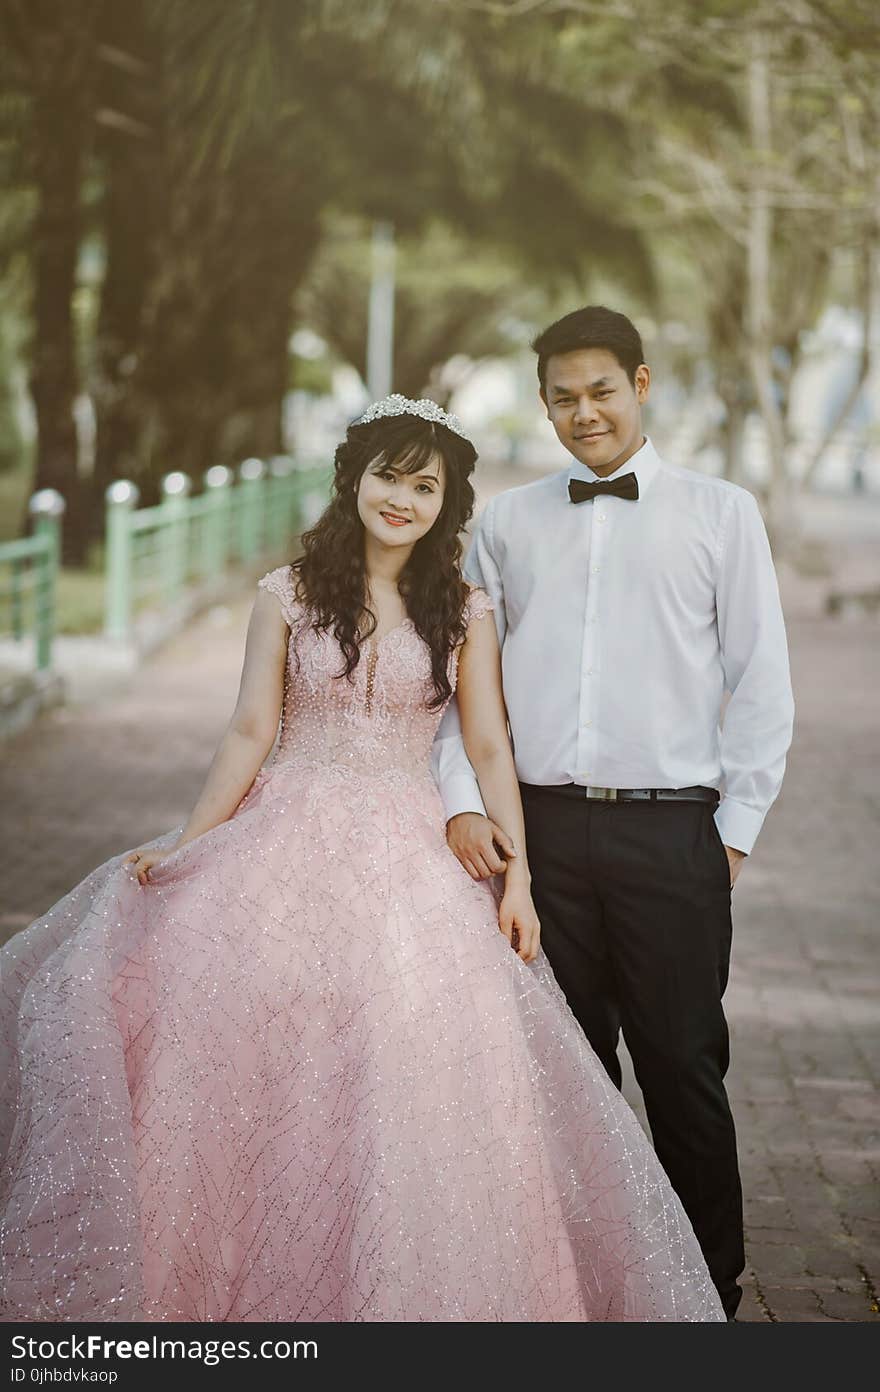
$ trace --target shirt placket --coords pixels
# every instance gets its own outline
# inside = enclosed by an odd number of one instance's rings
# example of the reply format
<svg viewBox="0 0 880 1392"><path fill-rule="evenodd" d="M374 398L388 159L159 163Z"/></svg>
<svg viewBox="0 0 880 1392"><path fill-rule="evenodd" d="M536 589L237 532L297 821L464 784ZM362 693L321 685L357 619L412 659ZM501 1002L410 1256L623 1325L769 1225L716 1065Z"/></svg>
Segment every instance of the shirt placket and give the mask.
<svg viewBox="0 0 880 1392"><path fill-rule="evenodd" d="M577 777L579 782L595 786L598 748L597 718L600 690L599 647L599 632L605 559L608 543L609 499L599 496L590 505L592 512L588 570L586 581L586 598L581 662L577 749Z"/></svg>

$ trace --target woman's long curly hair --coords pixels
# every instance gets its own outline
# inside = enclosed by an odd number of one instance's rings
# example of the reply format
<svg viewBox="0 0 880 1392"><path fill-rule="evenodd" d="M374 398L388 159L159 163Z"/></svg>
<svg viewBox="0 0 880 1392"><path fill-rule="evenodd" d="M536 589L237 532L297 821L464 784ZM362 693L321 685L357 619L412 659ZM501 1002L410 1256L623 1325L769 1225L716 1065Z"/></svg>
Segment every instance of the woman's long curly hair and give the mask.
<svg viewBox="0 0 880 1392"><path fill-rule="evenodd" d="M473 445L442 424L411 415L398 415L350 426L334 457L335 477L330 503L315 526L302 537L304 553L293 565L297 597L310 612L312 627L318 632L331 632L341 646L346 665L338 676L351 679L360 659L362 642L376 630L377 618L368 605L365 566L364 528L357 509L357 493L366 468L393 468L408 474L423 473L437 455L443 459L446 489L441 510L431 529L417 542L397 584L410 620L430 651L434 695L427 705L436 710L453 694L447 671L450 654L466 637L464 610L468 589L460 570L462 548L459 535L473 513L474 493L469 480L477 458Z"/></svg>

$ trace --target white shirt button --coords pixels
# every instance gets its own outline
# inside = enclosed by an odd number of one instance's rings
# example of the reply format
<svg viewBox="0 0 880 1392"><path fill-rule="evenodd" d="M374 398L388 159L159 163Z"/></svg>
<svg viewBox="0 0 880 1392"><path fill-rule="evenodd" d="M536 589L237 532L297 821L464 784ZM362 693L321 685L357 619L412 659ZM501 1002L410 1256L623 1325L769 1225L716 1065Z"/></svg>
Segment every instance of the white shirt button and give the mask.
<svg viewBox="0 0 880 1392"><path fill-rule="evenodd" d="M604 522L605 518L605 514L598 514L597 517L597 521L601 523L602 522Z"/></svg>
<svg viewBox="0 0 880 1392"><path fill-rule="evenodd" d="M596 565L595 565L591 567L591 571L594 575L595 574L599 573L600 566Z"/></svg>

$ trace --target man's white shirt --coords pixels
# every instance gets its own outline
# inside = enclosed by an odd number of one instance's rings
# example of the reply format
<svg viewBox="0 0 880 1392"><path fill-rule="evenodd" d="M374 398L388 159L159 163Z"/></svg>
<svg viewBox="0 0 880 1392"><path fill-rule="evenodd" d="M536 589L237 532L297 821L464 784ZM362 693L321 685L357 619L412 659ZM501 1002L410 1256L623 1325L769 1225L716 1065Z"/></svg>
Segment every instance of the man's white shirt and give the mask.
<svg viewBox="0 0 880 1392"><path fill-rule="evenodd" d="M781 785L792 730L793 706L786 639L777 582L764 525L752 494L738 486L665 462L648 440L610 479L634 472L639 480L638 501L603 495L574 505L568 495L569 480L598 481L592 470L574 459L568 469L498 495L483 510L464 569L468 580L485 589L493 600L502 654L504 690L518 776L523 783L631 788L716 787L723 794L715 817L723 843L749 853ZM431 761L448 819L463 811L485 811L464 747L454 699L439 727ZM730 693L721 726L720 716L725 691Z"/></svg>

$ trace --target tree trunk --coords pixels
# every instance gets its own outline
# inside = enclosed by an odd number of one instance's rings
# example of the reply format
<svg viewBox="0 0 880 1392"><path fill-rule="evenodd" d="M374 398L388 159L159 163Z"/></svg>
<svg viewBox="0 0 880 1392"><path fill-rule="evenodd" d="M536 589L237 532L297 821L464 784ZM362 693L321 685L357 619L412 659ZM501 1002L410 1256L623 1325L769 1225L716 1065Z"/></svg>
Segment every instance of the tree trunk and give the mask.
<svg viewBox="0 0 880 1392"><path fill-rule="evenodd" d="M777 394L774 373L772 328L771 265L773 222L767 171L772 151L772 136L770 116L770 81L766 35L757 30L751 37L751 54L748 73L748 112L753 161L748 229L747 266L747 323L748 365L765 433L769 475L765 498L766 504L765 518L771 538L777 549L782 551L788 543L793 523L786 465L786 434L783 414Z"/></svg>
<svg viewBox="0 0 880 1392"><path fill-rule="evenodd" d="M156 271L162 183L155 112L147 93L157 77L158 53L145 25L143 0L132 0L123 13L111 5L106 13L101 39L119 59L102 65L101 100L111 119L101 125L98 143L104 176L103 220L106 257L91 384L97 419L97 435L90 518L93 536L103 533L105 489L115 479L125 477L141 483L146 405L140 383L148 292Z"/></svg>
<svg viewBox="0 0 880 1392"><path fill-rule="evenodd" d="M820 440L809 455L805 463L802 483L805 488L812 483L830 446L852 413L871 371L876 293L875 276L877 229L875 225L868 230L860 252L855 302L861 309L861 338L856 376L849 390Z"/></svg>
<svg viewBox="0 0 880 1392"><path fill-rule="evenodd" d="M152 473L180 467L197 481L212 463L235 464L247 455L278 453L282 444L281 412L289 378L288 343L293 321L292 299L310 264L320 236L314 191L293 169L279 164L275 150L248 147L225 173L207 176L184 190L170 214L170 228L162 249L161 284L151 331L146 376L153 405Z"/></svg>
<svg viewBox="0 0 880 1392"><path fill-rule="evenodd" d="M80 234L80 190L84 158L90 133L91 107L89 73L93 35L86 22L80 30L66 25L44 31L35 39L33 59L33 120L34 172L37 200L33 238L34 298L34 333L30 384L38 427L35 488L56 488L67 504L63 530L63 558L68 564L83 565L87 543L82 485L78 470L78 441L73 406L79 388L73 310L73 302ZM89 7L83 19L93 18L93 7Z"/></svg>
<svg viewBox="0 0 880 1392"><path fill-rule="evenodd" d="M257 183L253 197L242 199L232 230L234 244L253 248L251 254L243 256L225 308L228 375L227 401L234 410L240 438L234 441L227 432L220 445L227 464L244 452L265 458L283 448L283 405L290 383L289 341L293 325L293 300L311 264L321 235L311 189L282 181L280 190L272 190L272 168L254 159L249 175Z"/></svg>
<svg viewBox="0 0 880 1392"><path fill-rule="evenodd" d="M743 449L746 423L748 412L743 392L735 384L731 390L726 390L723 384L719 384L719 393L725 406L725 418L720 430L722 453L722 476L732 482L741 483L743 478Z"/></svg>

